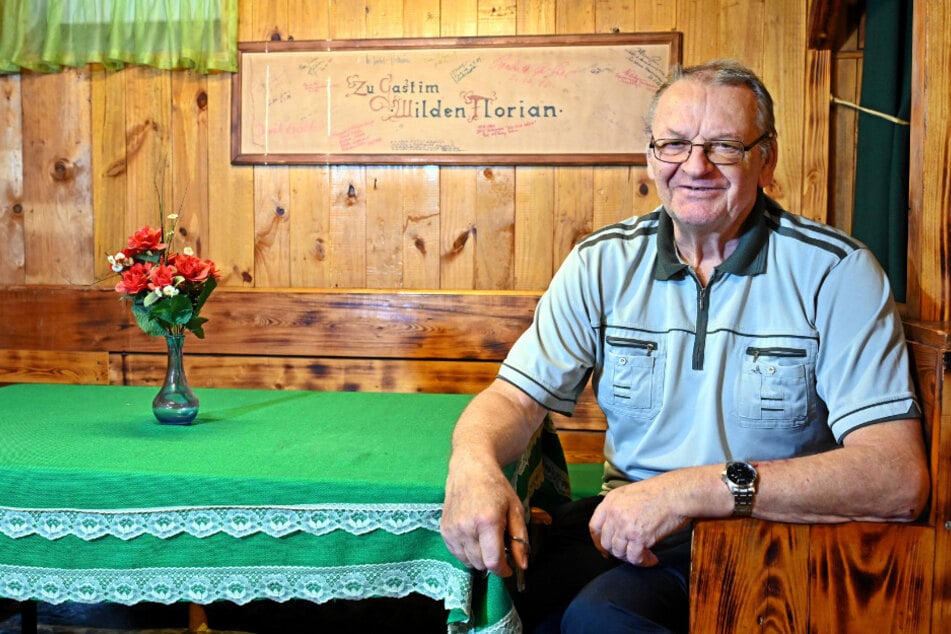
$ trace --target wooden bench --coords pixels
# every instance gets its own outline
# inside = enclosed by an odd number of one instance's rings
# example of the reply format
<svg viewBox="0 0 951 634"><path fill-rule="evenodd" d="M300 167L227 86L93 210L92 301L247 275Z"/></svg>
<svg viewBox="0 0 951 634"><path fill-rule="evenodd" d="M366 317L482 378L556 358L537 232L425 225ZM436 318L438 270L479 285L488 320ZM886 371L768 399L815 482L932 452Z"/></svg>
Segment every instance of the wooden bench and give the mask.
<svg viewBox="0 0 951 634"><path fill-rule="evenodd" d="M914 524L795 525L749 519L699 522L695 532L691 595L691 630L698 633L781 632L951 632L951 481L951 434L951 398L944 397L951 380L951 339L947 324L906 323L928 436L933 484L932 502L925 518ZM245 290L218 289L205 308L207 338L186 340L186 369L192 385L284 389L405 391L476 393L492 380L509 347L530 322L539 294L518 292L465 292ZM102 381L101 363L107 363L106 378L112 384L160 385L165 365L163 342L140 333L127 307L110 288L0 287L0 381L51 380ZM588 393L573 418L554 417L570 464L595 466L602 461L604 418Z"/></svg>
<svg viewBox="0 0 951 634"><path fill-rule="evenodd" d="M202 314L208 318L204 341L188 335L185 345L186 374L193 387L216 386L275 389L476 393L490 383L513 341L530 324L539 293L493 292L463 292L246 290L225 288L217 289ZM165 373L164 341L144 335L134 323L128 306L112 289L41 286L0 288L0 382L33 381L74 378L76 382L101 382L103 369L111 384L160 385ZM589 393L573 418L555 416L569 460L575 463L596 463L602 460L604 417ZM107 367L91 372L104 359Z"/></svg>

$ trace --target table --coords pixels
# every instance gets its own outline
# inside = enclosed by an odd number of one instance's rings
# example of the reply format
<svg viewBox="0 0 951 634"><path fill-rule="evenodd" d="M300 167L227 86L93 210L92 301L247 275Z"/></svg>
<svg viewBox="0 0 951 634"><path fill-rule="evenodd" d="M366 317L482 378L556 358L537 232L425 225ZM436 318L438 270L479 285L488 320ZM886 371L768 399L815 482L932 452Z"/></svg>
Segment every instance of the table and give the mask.
<svg viewBox="0 0 951 634"><path fill-rule="evenodd" d="M224 600L241 604L257 599L322 601L421 594L441 601L450 612L448 631L511 632L521 629L502 581L467 571L445 548L438 530L452 426L471 396L461 395L198 389L202 407L194 425L186 427L158 425L149 409L156 388L32 384L0 388L0 596L20 600L93 603L188 602L203 604ZM545 479L543 470L565 466L540 457L540 442L509 470L526 504Z"/></svg>

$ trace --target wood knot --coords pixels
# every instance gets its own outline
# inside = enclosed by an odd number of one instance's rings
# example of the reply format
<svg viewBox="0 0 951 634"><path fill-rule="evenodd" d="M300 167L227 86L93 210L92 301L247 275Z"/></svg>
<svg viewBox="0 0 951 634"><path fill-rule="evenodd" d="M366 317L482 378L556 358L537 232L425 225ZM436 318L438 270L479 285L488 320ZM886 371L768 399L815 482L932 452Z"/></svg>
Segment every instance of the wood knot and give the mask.
<svg viewBox="0 0 951 634"><path fill-rule="evenodd" d="M206 91L202 90L198 92L196 98L196 102L197 106L200 111L204 111L207 109L208 101L208 96Z"/></svg>
<svg viewBox="0 0 951 634"><path fill-rule="evenodd" d="M241 274L241 278L244 284L251 284L253 280L253 278L251 274L247 271L242 271Z"/></svg>
<svg viewBox="0 0 951 634"><path fill-rule="evenodd" d="M492 180L494 178L494 174L492 169L490 168L484 168L483 173L484 178L488 180Z"/></svg>
<svg viewBox="0 0 951 634"><path fill-rule="evenodd" d="M475 236L476 232L476 228L475 225L470 225L466 230L458 235L454 241L451 248L450 253L454 255L460 253L464 248L470 236Z"/></svg>
<svg viewBox="0 0 951 634"><path fill-rule="evenodd" d="M50 172L52 179L58 181L65 181L70 180L74 177L75 171L75 167L73 163L67 159L62 158L55 161Z"/></svg>
<svg viewBox="0 0 951 634"><path fill-rule="evenodd" d="M641 181L638 186L638 195L645 197L649 194L650 189L648 183L645 181Z"/></svg>
<svg viewBox="0 0 951 634"><path fill-rule="evenodd" d="M276 30L271 33L270 38L269 36L270 41L278 42L282 40L282 37L279 31Z"/></svg>
<svg viewBox="0 0 951 634"><path fill-rule="evenodd" d="M426 247L425 242L423 238L417 236L414 240L414 245L417 250L424 255L426 254Z"/></svg>
<svg viewBox="0 0 951 634"><path fill-rule="evenodd" d="M23 210L22 205L21 203L16 203L12 206L12 210L14 214L21 214Z"/></svg>

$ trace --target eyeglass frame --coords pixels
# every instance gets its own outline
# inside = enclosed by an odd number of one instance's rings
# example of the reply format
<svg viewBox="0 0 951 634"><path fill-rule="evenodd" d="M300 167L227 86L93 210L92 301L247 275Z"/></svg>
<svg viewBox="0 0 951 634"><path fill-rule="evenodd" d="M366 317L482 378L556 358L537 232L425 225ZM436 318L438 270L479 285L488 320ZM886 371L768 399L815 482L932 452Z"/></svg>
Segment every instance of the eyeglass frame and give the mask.
<svg viewBox="0 0 951 634"><path fill-rule="evenodd" d="M682 164L688 161L692 153L693 147L699 147L703 148L704 157L711 163L717 165L733 165L738 164L746 158L746 154L757 145L773 137L771 132L766 132L748 145L743 145L741 141L737 141L728 139L718 139L707 141L703 143L693 143L686 139L669 138L659 139L655 139L652 134L648 147L652 150L653 156L659 161L669 164ZM742 154L736 161L724 163L715 161L710 157L709 153L711 146L716 143L720 143L735 144L736 149L742 149ZM657 152L657 142L681 142L689 144L689 148L686 153L683 160L678 161L661 158Z"/></svg>

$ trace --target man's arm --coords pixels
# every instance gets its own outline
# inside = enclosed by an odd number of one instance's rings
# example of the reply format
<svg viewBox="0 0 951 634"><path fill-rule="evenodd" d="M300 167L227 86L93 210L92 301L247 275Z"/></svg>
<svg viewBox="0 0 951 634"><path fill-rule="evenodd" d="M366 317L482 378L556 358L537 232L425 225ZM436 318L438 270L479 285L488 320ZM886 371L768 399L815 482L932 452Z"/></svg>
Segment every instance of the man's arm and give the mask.
<svg viewBox="0 0 951 634"><path fill-rule="evenodd" d="M527 536L522 504L503 472L503 467L515 461L527 447L533 435L543 421L547 410L514 386L504 381L495 380L488 388L474 398L457 423L453 436L441 525L441 532L448 548L464 565L480 570L488 570L504 577L512 573L504 555L505 534L523 539ZM518 566L524 569L527 565L528 553L524 542L512 541L512 553Z"/></svg>
<svg viewBox="0 0 951 634"><path fill-rule="evenodd" d="M930 483L920 421L909 419L869 425L851 432L845 439L841 448L816 455L756 463L759 477L753 508L753 517L777 521L805 523L832 523L848 521L912 521L919 516L928 499ZM722 463L673 471L636 483L620 487L609 493L592 518L592 536L605 552L639 565L653 565L657 559L649 550L656 542L694 519L730 517L734 506L733 497L721 479Z"/></svg>

